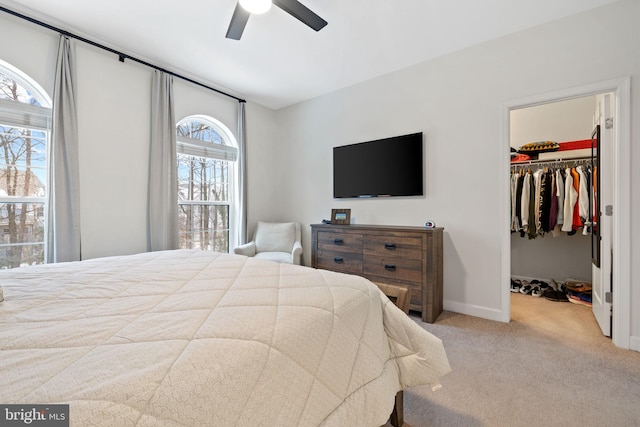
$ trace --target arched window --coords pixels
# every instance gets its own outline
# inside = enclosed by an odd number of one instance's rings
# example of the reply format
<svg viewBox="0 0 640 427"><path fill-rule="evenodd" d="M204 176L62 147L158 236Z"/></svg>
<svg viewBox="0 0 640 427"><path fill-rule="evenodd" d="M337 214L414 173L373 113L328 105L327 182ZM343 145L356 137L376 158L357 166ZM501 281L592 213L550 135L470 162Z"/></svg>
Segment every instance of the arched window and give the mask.
<svg viewBox="0 0 640 427"><path fill-rule="evenodd" d="M19 70L0 59L0 268L10 268L26 265L45 263L45 241L47 189L47 155L49 142L51 115L51 99L37 83Z"/></svg>
<svg viewBox="0 0 640 427"><path fill-rule="evenodd" d="M204 116L190 116L180 121L177 126L178 199L179 231L180 248L187 249L193 248L223 252L229 252L230 236L236 226L234 203L236 199L236 163L238 156L237 143L232 133L220 122L212 118Z"/></svg>

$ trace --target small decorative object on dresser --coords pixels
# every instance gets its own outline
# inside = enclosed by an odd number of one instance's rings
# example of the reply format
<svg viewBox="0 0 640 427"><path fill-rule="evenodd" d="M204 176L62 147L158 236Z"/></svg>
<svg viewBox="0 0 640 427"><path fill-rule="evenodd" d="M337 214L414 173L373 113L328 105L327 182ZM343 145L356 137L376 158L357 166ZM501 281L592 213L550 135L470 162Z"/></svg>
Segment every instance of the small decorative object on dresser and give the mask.
<svg viewBox="0 0 640 427"><path fill-rule="evenodd" d="M437 228L371 225L336 225L332 220L332 224L312 224L312 267L363 276L376 283L384 283L408 288L410 292L410 310L421 312L423 321L433 323L443 310L443 256L442 251L443 227Z"/></svg>
<svg viewBox="0 0 640 427"><path fill-rule="evenodd" d="M350 209L332 209L331 218L331 223L333 224L337 224L346 225L350 224Z"/></svg>

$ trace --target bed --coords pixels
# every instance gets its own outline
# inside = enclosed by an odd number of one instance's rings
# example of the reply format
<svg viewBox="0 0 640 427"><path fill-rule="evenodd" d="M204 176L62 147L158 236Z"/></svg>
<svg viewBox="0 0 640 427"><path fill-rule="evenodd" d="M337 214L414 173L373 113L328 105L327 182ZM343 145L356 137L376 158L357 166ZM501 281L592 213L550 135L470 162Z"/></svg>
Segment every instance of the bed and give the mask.
<svg viewBox="0 0 640 427"><path fill-rule="evenodd" d="M0 303L0 404L69 404L70 425L125 426L381 426L389 418L397 391L413 386L434 383L450 369L442 342L416 324L384 296L375 285L361 277L233 255L193 250L175 250L19 268L0 272L5 301Z"/></svg>

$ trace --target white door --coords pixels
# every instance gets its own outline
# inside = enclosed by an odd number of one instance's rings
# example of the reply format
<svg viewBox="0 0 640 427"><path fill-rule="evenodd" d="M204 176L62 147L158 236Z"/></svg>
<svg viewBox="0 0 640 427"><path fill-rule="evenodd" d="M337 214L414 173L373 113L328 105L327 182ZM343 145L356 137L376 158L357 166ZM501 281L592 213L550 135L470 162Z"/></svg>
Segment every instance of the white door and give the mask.
<svg viewBox="0 0 640 427"><path fill-rule="evenodd" d="M611 275L612 267L612 235L613 229L612 225L613 193L613 146L614 142L612 97L611 93L597 96L597 106L594 118L594 126L600 125L600 137L598 149L600 157L600 164L597 171L600 180L599 197L600 214L598 228L600 237L599 246L600 251L599 263L593 260L592 265L592 307L594 315L604 335L611 336L611 303L612 279Z"/></svg>

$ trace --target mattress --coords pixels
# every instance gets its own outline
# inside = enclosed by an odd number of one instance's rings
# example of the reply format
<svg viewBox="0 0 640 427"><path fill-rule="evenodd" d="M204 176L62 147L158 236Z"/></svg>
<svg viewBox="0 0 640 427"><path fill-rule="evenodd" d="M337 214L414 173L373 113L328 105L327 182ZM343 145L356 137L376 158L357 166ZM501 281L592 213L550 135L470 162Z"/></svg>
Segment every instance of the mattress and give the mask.
<svg viewBox="0 0 640 427"><path fill-rule="evenodd" d="M450 368L442 342L421 328L389 301L372 283L361 277L221 253L192 250L176 250L27 267L0 272L5 301L0 303L0 404L69 404L70 425L121 426L379 426L385 423L393 407L396 392L411 386L436 383Z"/></svg>

